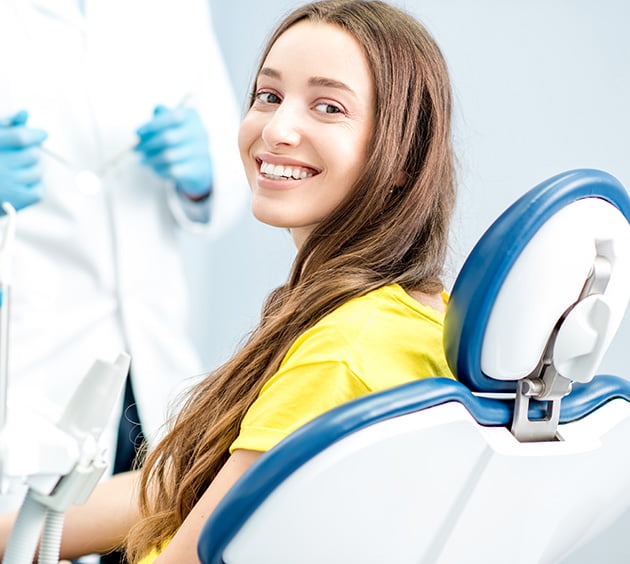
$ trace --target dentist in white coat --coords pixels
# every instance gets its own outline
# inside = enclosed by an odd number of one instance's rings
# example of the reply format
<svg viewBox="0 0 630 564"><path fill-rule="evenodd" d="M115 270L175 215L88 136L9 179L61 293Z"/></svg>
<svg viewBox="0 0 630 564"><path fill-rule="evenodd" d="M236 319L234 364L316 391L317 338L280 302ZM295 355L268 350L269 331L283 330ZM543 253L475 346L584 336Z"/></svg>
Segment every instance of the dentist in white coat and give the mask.
<svg viewBox="0 0 630 564"><path fill-rule="evenodd" d="M132 354L131 381L144 434L151 444L165 418L167 405L182 381L203 371L187 330L190 308L177 235L186 230L215 238L234 222L245 202L246 191L236 147L238 116L228 79L212 30L207 0L0 0L0 200L10 201L18 210L17 236L14 248L10 341L10 402L47 398L62 407L95 358L113 360L121 350ZM113 452L120 413L112 418L109 436Z"/></svg>

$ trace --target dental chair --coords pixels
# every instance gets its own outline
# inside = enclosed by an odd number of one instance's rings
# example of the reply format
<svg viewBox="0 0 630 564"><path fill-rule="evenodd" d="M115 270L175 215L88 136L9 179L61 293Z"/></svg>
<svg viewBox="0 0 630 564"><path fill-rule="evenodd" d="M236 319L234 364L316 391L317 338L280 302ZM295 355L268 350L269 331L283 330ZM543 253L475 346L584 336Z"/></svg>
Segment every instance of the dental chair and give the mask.
<svg viewBox="0 0 630 564"><path fill-rule="evenodd" d="M224 498L205 525L197 549L203 564L258 564L557 563L610 525L630 504L630 382L617 376L593 376L624 314L630 294L630 197L614 177L597 170L575 170L550 178L516 201L486 232L467 259L454 286L446 314L444 343L448 362L457 379L428 378L358 399L323 415L299 429L261 457Z"/></svg>

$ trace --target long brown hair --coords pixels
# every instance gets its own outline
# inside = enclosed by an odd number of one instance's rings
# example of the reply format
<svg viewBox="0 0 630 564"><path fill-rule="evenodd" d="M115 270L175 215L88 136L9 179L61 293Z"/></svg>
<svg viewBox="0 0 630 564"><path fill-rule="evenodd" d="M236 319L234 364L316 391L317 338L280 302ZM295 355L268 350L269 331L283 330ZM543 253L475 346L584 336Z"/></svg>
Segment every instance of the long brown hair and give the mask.
<svg viewBox="0 0 630 564"><path fill-rule="evenodd" d="M398 283L407 288L434 294L442 288L440 280L447 247L448 226L454 203L454 175L450 132L451 96L447 68L441 52L427 31L414 18L378 0L331 0L308 4L292 12L273 33L261 58L261 67L278 36L302 19L339 26L353 36L365 51L376 90L375 125L365 169L345 201L314 230L298 252L287 283L273 292L264 306L260 323L236 355L192 389L172 429L145 461L140 484L140 507L144 518L129 534L128 555L132 563L173 535L226 461L230 444L236 439L242 419L267 380L275 373L290 346L299 335L344 302L387 284Z"/></svg>

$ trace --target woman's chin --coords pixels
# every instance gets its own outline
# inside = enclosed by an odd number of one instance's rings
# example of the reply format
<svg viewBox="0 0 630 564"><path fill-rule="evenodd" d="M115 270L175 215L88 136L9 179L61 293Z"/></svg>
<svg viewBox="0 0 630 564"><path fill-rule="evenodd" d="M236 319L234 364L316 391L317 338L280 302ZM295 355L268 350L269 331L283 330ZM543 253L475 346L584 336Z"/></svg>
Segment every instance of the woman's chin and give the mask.
<svg viewBox="0 0 630 564"><path fill-rule="evenodd" d="M252 213L255 218L262 223L263 223L272 227L283 228L287 228L289 229L294 226L295 222L290 220L286 213L282 213L280 210L269 209L269 206L263 205L256 205L255 200L252 204Z"/></svg>

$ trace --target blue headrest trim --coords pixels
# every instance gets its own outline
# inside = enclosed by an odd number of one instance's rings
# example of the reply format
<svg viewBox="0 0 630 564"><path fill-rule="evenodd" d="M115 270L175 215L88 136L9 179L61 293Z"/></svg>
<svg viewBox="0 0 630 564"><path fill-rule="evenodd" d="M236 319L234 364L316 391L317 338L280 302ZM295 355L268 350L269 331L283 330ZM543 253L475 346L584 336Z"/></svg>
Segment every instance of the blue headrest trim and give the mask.
<svg viewBox="0 0 630 564"><path fill-rule="evenodd" d="M385 420L455 401L463 405L480 424L490 426L503 426L511 424L514 401L475 397L462 383L442 378L428 378L362 397L328 412L301 427L260 458L232 488L219 504L204 526L198 545L198 554L202 564L224 564L222 556L224 549L251 515L278 485L294 471L330 445L362 429ZM574 385L574 391L562 402L561 423L569 422L584 417L611 399L620 398L630 401L630 381L612 376L599 376L588 385ZM542 406L533 401L529 413L531 419L543 417Z"/></svg>
<svg viewBox="0 0 630 564"><path fill-rule="evenodd" d="M494 302L507 275L524 248L544 223L562 208L580 199L594 197L605 200L618 208L630 222L630 200L628 194L619 181L609 174L599 170L579 169L557 175L535 187L518 200L500 216L486 232L471 252L455 282L445 317L444 344L447 360L455 376L474 391L493 392L513 392L516 388L516 382L495 380L485 375L481 370L481 355L484 336Z"/></svg>

